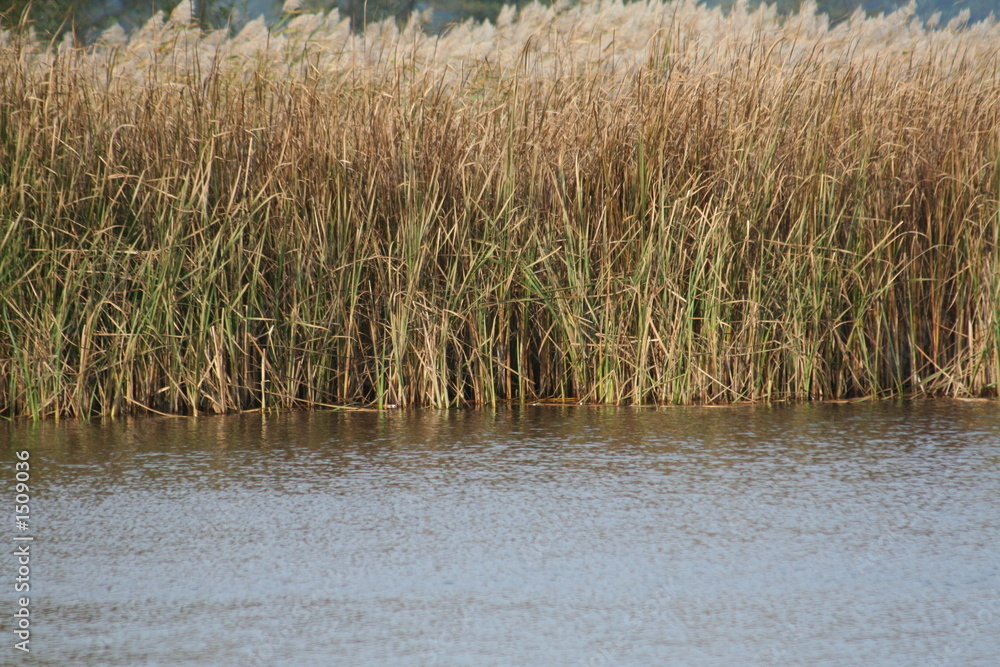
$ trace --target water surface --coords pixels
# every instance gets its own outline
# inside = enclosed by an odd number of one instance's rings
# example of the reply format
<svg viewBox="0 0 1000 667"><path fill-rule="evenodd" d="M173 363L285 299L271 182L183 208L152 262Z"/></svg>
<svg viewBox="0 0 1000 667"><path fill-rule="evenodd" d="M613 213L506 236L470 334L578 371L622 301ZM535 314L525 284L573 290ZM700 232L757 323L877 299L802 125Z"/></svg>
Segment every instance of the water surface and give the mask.
<svg viewBox="0 0 1000 667"><path fill-rule="evenodd" d="M186 419L148 418L100 423L21 424L0 432L8 482L12 480L13 448L30 448L33 468L32 665L595 665L996 665L1000 649L1000 410L995 403L917 402L863 405L640 409L537 407L496 411L319 413ZM9 556L0 568L9 581L15 565ZM5 585L4 608L13 609L14 594ZM2 635L12 637L5 612Z"/></svg>

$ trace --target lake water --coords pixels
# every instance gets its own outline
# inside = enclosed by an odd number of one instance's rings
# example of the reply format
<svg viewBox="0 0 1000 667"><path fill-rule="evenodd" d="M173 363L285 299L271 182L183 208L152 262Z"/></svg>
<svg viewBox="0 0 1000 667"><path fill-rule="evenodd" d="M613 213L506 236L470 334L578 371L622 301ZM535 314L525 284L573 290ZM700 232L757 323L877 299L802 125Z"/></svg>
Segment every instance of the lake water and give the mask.
<svg viewBox="0 0 1000 667"><path fill-rule="evenodd" d="M0 430L6 489L13 489L14 449L31 451L31 655L13 650L14 555L0 559L4 606L0 663L50 665L815 665L1000 665L1000 407L997 403L915 402L712 408L531 407L493 411L308 413L187 419L147 418L101 423L20 424ZM12 523L5 520L4 540L12 546Z"/></svg>

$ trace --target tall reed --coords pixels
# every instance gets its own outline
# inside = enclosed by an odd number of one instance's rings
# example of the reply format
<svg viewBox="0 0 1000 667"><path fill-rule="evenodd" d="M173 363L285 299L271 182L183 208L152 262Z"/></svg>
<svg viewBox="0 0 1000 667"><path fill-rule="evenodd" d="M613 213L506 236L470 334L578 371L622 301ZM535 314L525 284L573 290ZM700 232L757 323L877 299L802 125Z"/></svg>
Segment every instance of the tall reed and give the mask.
<svg viewBox="0 0 1000 667"><path fill-rule="evenodd" d="M113 32L87 51L41 45L24 32L0 35L0 129L0 413L10 416L89 416L139 412L192 413L339 405L453 406L557 398L606 403L690 403L905 395L996 396L1000 371L1000 27L994 22L925 29L904 10L881 18L856 17L833 28L808 8L790 19L740 5L728 15L681 1L623 4L605 1L503 12L496 25L466 24L439 38L386 22L354 35L339 17L302 15L273 35L257 22L235 37L190 28L186 5L130 37Z"/></svg>

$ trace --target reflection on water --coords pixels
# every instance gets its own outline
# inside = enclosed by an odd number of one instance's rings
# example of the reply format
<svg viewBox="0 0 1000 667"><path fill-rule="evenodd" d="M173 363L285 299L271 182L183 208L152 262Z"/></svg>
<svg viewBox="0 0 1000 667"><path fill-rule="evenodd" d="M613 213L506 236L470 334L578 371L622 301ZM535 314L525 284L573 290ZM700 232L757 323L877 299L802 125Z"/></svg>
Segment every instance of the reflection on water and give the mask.
<svg viewBox="0 0 1000 667"><path fill-rule="evenodd" d="M905 404L636 409L546 407L466 412L317 413L189 419L135 419L103 424L22 424L0 432L0 450L10 463L12 446L32 449L35 529L32 663L58 665L443 665L996 664L1000 639L1000 410L992 403L921 402ZM13 593L6 586L4 608L13 608Z"/></svg>

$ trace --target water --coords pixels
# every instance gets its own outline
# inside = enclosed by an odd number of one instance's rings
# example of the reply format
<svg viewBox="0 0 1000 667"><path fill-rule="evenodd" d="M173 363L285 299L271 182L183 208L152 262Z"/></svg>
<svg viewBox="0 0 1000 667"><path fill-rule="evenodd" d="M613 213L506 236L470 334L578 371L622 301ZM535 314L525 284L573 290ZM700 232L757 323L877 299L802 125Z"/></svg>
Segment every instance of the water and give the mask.
<svg viewBox="0 0 1000 667"><path fill-rule="evenodd" d="M8 485L13 484L13 446L32 450L31 655L20 662L43 665L374 665L996 665L1000 649L1000 412L996 403L921 402L906 404L637 409L537 407L498 411L299 414L188 419L148 418L101 424L25 424L0 432ZM3 613L1 659L18 664L9 612ZM0 560L0 573L9 583L17 566L9 555ZM4 609L15 609L10 583L3 586Z"/></svg>

